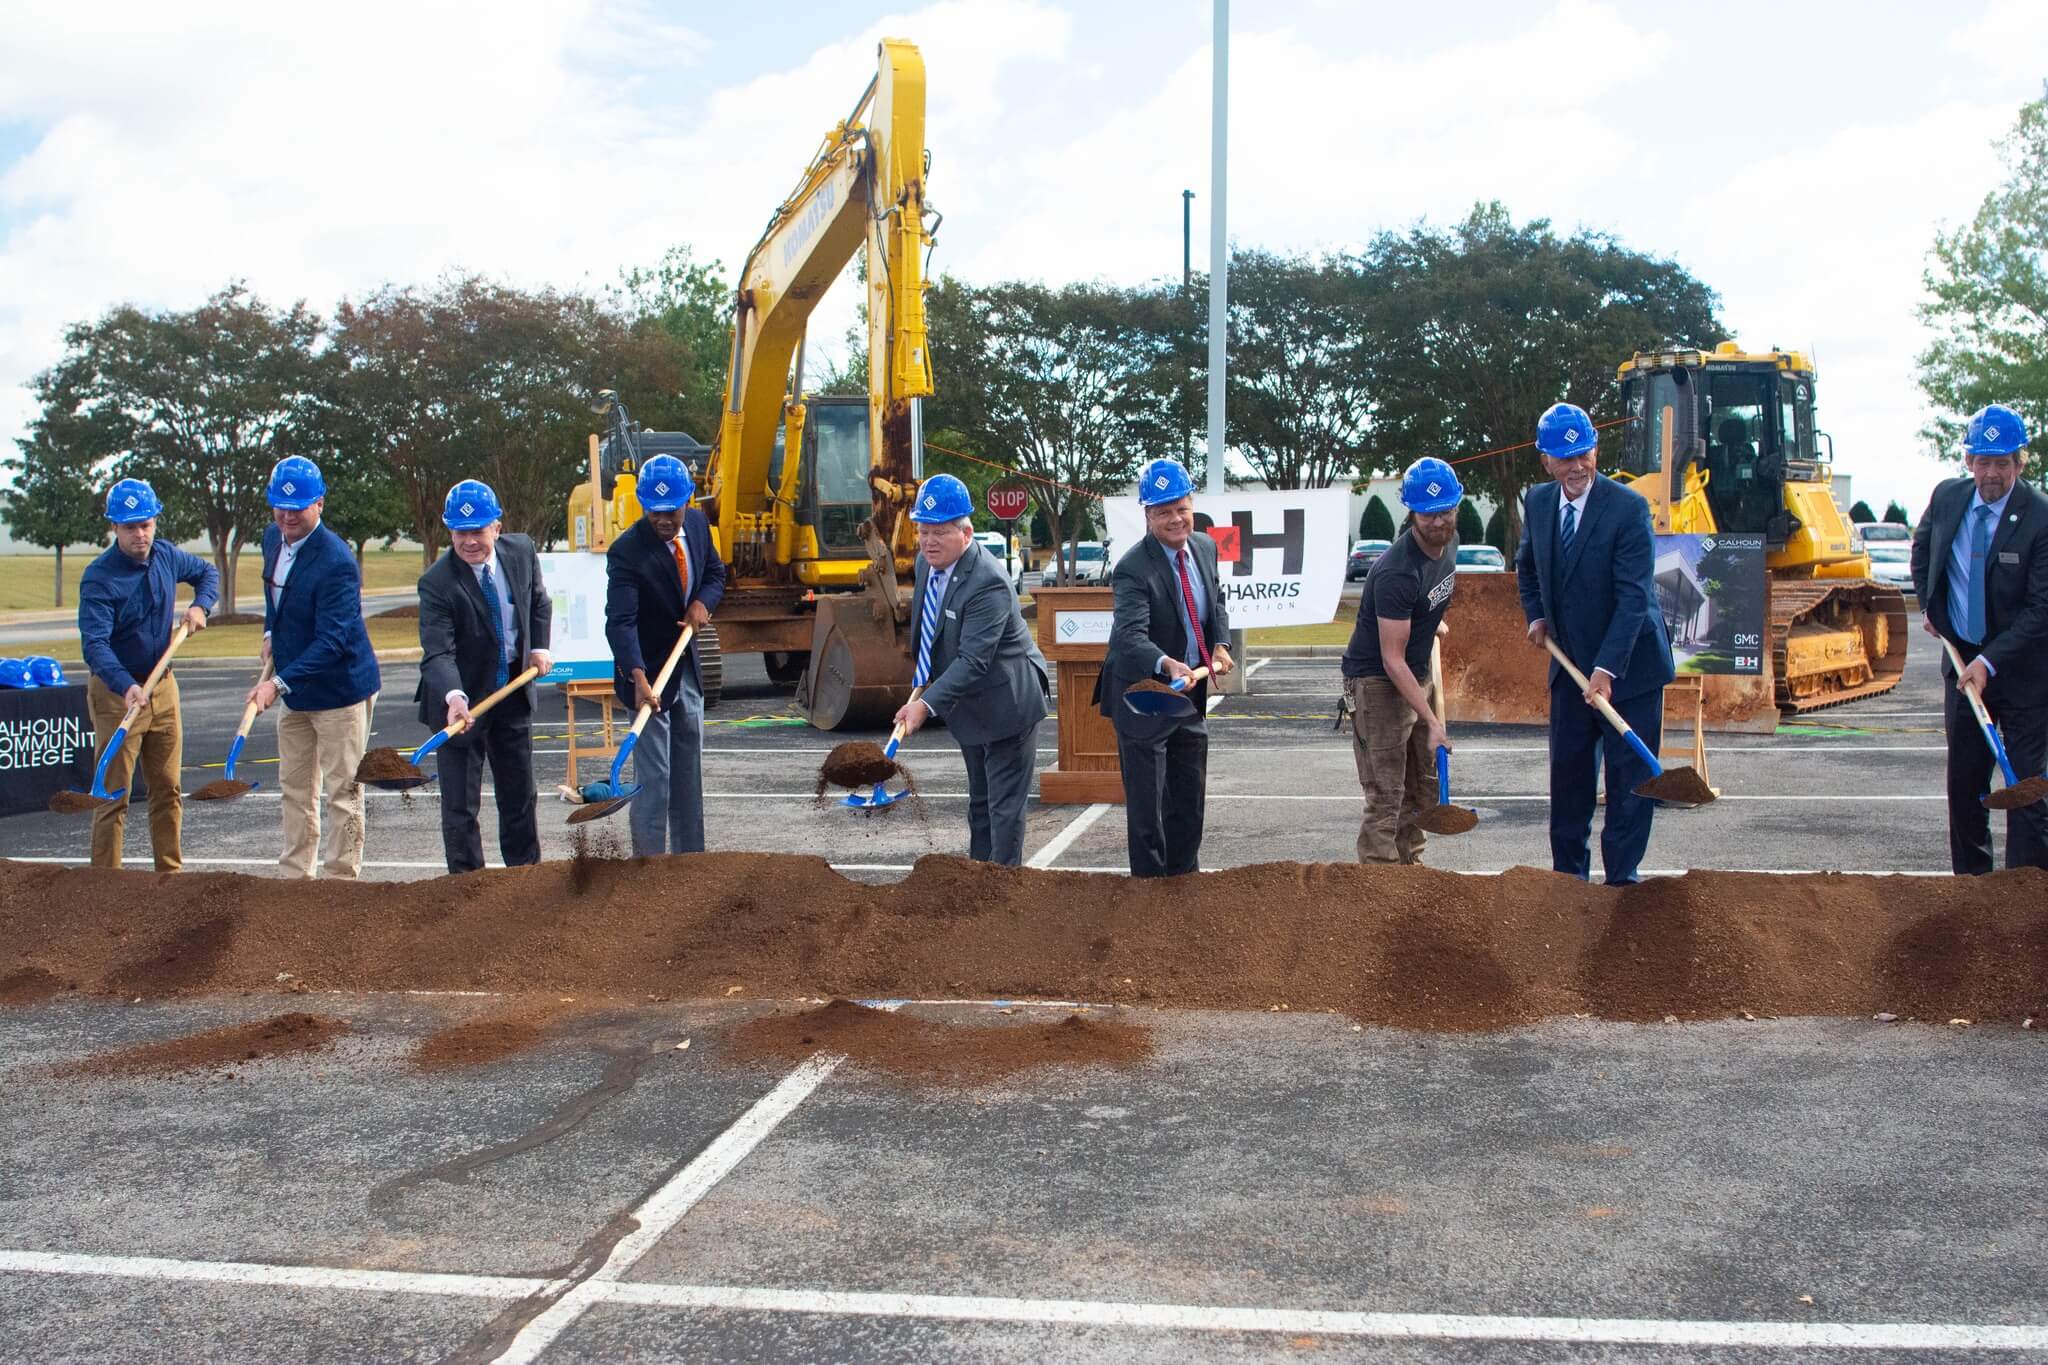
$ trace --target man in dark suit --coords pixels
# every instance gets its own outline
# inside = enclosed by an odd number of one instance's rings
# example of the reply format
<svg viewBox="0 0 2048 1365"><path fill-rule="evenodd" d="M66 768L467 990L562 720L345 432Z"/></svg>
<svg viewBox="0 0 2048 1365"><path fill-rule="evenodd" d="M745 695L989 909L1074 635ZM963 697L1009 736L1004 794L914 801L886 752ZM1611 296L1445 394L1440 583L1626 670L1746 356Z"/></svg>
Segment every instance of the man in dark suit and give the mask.
<svg viewBox="0 0 2048 1365"><path fill-rule="evenodd" d="M631 843L635 857L703 851L705 847L701 766L703 693L697 643L693 641L659 697L653 684L686 625L699 630L708 625L724 594L726 573L703 512L689 507L695 486L686 466L672 455L649 458L637 476L636 491L644 515L614 541L607 552L606 634L615 662L615 695L633 709L652 704L655 709L634 750L635 776L642 789L630 806Z"/></svg>
<svg viewBox="0 0 2048 1365"><path fill-rule="evenodd" d="M1198 871L1205 807L1207 736L1205 721L1208 691L1206 680L1187 687L1194 712L1184 717L1139 715L1124 703L1125 688L1150 678L1171 684L1205 665L1219 678L1234 666L1224 642L1230 637L1228 609L1218 579L1216 545L1208 535L1194 535L1192 479L1177 461L1158 458L1142 469L1137 493L1145 512L1148 535L1120 557L1112 575L1114 610L1110 644L1094 698L1116 730L1125 797L1129 862L1134 877L1176 875Z"/></svg>
<svg viewBox="0 0 2048 1365"><path fill-rule="evenodd" d="M920 536L912 619L919 623L913 685L924 690L894 717L908 737L934 715L940 715L960 746L967 767L971 859L1015 866L1022 862L1027 808L1035 769L1037 724L1045 717L1049 675L1002 568L973 538L971 494L959 479L942 473L926 480L909 515Z"/></svg>
<svg viewBox="0 0 2048 1365"><path fill-rule="evenodd" d="M1957 875L1985 874L1994 868L1988 813L1982 803L1997 765L1960 687L1974 686L1999 726L2017 777L2040 776L2048 749L2048 499L2022 481L2027 434L2018 415L2003 405L1989 405L1971 418L1964 445L1968 475L1938 485L1914 535L1911 566L1926 631L1951 640L1966 664L1960 680L1945 656L1942 665L1947 744L1947 790L1952 868ZM2048 868L2048 804L2040 803L2007 812L2006 866Z"/></svg>
<svg viewBox="0 0 2048 1365"><path fill-rule="evenodd" d="M1663 688L1675 677L1671 649L1654 590L1654 537L1648 504L1639 494L1596 472L1597 432L1587 413L1573 405L1559 402L1539 419L1536 442L1551 480L1526 494L1524 523L1516 563L1529 639L1540 648L1548 637L1590 678L1583 694L1554 659L1549 670L1550 836L1555 870L1586 879L1590 868L1589 838L1597 796L1597 767L1604 752L1607 806L1600 847L1607 885L1634 884L1648 842L1655 803L1633 790L1652 775L1631 748L1610 733L1592 698L1605 697L1654 754L1661 740Z"/></svg>
<svg viewBox="0 0 2048 1365"><path fill-rule="evenodd" d="M478 480L455 483L444 500L444 522L451 534L451 548L418 580L421 671L415 698L422 723L435 730L460 721L467 727L437 750L441 790L440 815L446 862L451 874L475 870L484 866L479 816L484 765L488 762L495 790L501 852L507 866L536 864L541 858L531 744L531 722L536 690L531 682L476 719L470 716L471 703L499 690L528 667L549 671L552 609L530 538L502 533L501 509L494 490Z"/></svg>
<svg viewBox="0 0 2048 1365"><path fill-rule="evenodd" d="M267 491L274 518L262 541L265 618L263 657L274 665L274 673L251 689L247 698L265 710L281 697L286 704L278 720L279 774L285 845L280 864L288 874L308 879L319 874L350 879L360 875L367 815L356 773L365 751L381 677L362 615L359 569L347 543L323 525L324 479L313 461L292 455L275 464Z"/></svg>

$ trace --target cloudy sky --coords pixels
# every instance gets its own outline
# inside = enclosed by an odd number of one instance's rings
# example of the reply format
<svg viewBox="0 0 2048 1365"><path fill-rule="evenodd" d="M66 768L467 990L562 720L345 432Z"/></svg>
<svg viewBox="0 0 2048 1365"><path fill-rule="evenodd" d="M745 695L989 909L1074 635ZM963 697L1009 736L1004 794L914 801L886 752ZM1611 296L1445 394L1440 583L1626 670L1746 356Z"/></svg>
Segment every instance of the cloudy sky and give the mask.
<svg viewBox="0 0 2048 1365"><path fill-rule="evenodd" d="M1207 0L954 0L913 8L775 1L733 6L647 0L354 0L348 5L90 0L0 12L0 440L18 436L32 408L21 382L57 358L62 328L119 302L186 308L235 277L276 302L304 297L324 313L337 298L462 267L521 283L598 287L677 242L735 265L822 136L865 86L882 34L916 40L929 66L930 197L946 214L934 267L966 278L1136 281L1179 276L1183 188L1207 206L1211 11ZM2048 7L2037 0L1649 6L1583 0L1429 5L1239 0L1233 16L1230 232L1237 244L1310 251L1355 246L1383 228L1456 220L1479 198L1676 259L1722 293L1725 316L1745 344L1810 348L1820 361L1821 418L1860 497L1920 505L1939 470L1923 447L1913 358L1926 340L1913 313L1933 232L1968 218L2000 173L1992 145L2048 76ZM843 288L819 331L842 332L854 302ZM1196 267L1206 264L1206 223L1197 221Z"/></svg>

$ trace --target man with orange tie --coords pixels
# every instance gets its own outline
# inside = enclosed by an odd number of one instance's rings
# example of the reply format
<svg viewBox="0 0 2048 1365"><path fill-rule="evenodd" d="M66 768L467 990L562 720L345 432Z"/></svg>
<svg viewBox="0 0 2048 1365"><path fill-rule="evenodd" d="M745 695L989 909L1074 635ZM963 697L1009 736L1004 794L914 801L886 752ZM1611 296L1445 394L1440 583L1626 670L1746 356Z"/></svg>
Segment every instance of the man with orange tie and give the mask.
<svg viewBox="0 0 2048 1365"><path fill-rule="evenodd" d="M656 455L640 469L635 486L644 516L615 540L607 551L606 635L614 656L616 696L632 709L651 704L655 708L634 750L635 779L642 788L630 805L629 824L634 856L705 851L701 766L703 689L695 639L659 697L652 685L685 626L700 630L708 625L725 592L726 568L715 550L705 514L689 506L695 487L687 467L676 456Z"/></svg>

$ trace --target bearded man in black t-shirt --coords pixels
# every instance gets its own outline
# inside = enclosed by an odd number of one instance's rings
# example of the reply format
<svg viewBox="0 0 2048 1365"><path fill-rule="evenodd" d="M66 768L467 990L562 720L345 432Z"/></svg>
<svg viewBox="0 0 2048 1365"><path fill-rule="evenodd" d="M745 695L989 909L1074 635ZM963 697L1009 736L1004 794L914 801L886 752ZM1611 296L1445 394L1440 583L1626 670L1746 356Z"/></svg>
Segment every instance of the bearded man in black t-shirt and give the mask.
<svg viewBox="0 0 2048 1365"><path fill-rule="evenodd" d="M1450 465L1437 458L1422 458L1404 472L1400 497L1411 513L1410 524L1374 564L1365 580L1353 635L1341 666L1352 708L1354 757L1366 804L1356 845L1360 863L1419 863L1426 838L1416 819L1436 804L1434 750L1450 747L1443 718L1443 698L1430 681L1430 662L1455 585L1457 511L1464 493Z"/></svg>

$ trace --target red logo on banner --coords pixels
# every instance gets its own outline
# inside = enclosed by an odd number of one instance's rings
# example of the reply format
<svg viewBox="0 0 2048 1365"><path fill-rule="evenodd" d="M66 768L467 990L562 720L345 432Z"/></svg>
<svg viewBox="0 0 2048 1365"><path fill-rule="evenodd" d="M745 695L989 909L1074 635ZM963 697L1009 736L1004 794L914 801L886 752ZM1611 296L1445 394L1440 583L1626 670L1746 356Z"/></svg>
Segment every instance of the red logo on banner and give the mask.
<svg viewBox="0 0 2048 1365"><path fill-rule="evenodd" d="M1219 563L1236 563L1240 557L1240 537L1239 528L1233 524L1217 524L1211 526L1208 533L1217 546Z"/></svg>

